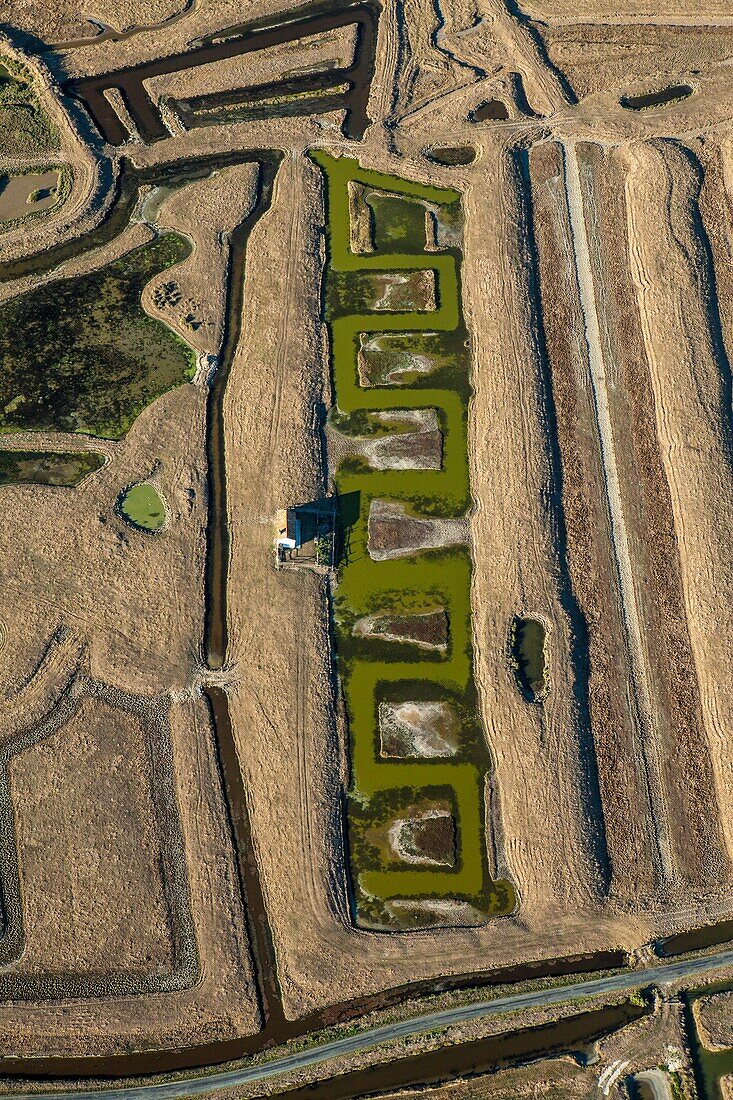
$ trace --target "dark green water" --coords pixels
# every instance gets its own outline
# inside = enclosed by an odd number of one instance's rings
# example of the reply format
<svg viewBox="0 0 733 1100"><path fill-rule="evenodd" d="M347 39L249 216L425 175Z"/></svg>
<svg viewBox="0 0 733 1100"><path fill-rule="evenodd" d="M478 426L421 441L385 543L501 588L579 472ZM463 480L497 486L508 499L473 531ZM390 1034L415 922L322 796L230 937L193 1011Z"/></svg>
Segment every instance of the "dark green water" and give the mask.
<svg viewBox="0 0 733 1100"><path fill-rule="evenodd" d="M0 484L32 484L54 486L73 487L89 474L99 469L104 463L104 456L91 452L35 452L15 450L0 452Z"/></svg>
<svg viewBox="0 0 733 1100"><path fill-rule="evenodd" d="M545 647L546 634L544 625L536 619L517 617L512 624L512 657L518 682L524 694L533 702L541 701L547 690L547 677Z"/></svg>
<svg viewBox="0 0 733 1100"><path fill-rule="evenodd" d="M342 503L340 515L345 548L334 605L338 664L350 724L352 778L349 830L357 911L368 922L394 924L382 903L391 898L439 897L464 899L486 914L511 912L515 901L510 883L490 880L485 852L483 786L490 763L477 708L472 669L470 588L471 560L466 548L452 548L374 563L367 550L367 519L372 498L404 501L424 514L462 516L470 504L467 452L467 405L470 389L459 287L460 252L427 253L418 226L425 201L459 214L459 194L361 169L356 161L314 153L327 178L328 279L344 280L351 273L434 270L438 291L438 309L391 313L351 312L327 295L335 397L341 414L392 408L437 408L444 433L442 470L370 470L347 463L335 475ZM378 703L387 698L414 698L417 684L423 699L455 699L463 716L462 753L454 762L415 760L387 762L379 757ZM408 802L414 804L448 796L455 811L458 829L458 860L452 869L394 868L376 858L365 838L367 830L390 819ZM404 341L425 332L461 334L455 356L446 351L439 375L428 375L428 385L361 388L357 373L357 353L362 336L385 332L404 334ZM450 644L446 656L427 655L352 635L353 623L364 614L421 612L445 607L450 620ZM348 181L398 194L400 200L375 201L376 239L382 249L368 256L350 253ZM390 240L401 241L403 251L386 252Z"/></svg>

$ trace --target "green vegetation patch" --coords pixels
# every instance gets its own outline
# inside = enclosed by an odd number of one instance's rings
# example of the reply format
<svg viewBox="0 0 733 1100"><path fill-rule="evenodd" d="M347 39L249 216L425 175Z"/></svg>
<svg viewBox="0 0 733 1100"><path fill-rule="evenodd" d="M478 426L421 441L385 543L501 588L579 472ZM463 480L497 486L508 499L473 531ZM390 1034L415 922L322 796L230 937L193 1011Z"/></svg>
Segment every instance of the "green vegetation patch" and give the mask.
<svg viewBox="0 0 733 1100"><path fill-rule="evenodd" d="M124 492L119 503L119 509L124 519L134 527L149 532L154 532L158 530L164 525L166 516L164 503L153 485L149 483L140 483L131 487Z"/></svg>
<svg viewBox="0 0 733 1100"><path fill-rule="evenodd" d="M0 155L25 155L53 150L59 147L59 135L56 127L43 111L31 70L13 59L4 56L0 61Z"/></svg>
<svg viewBox="0 0 733 1100"><path fill-rule="evenodd" d="M89 474L101 468L105 461L103 456L92 452L32 452L16 450L0 452L0 484L34 484L73 487Z"/></svg>
<svg viewBox="0 0 733 1100"><path fill-rule="evenodd" d="M398 250L402 252L424 252L426 243L426 208L421 202L375 191L367 192L366 200L373 212L374 240L375 250L380 253Z"/></svg>
<svg viewBox="0 0 733 1100"><path fill-rule="evenodd" d="M368 553L368 518L372 499L401 502L414 514L462 517L471 504L467 448L467 410L471 392L467 335L460 307L460 252L454 247L439 253L425 253L424 204L454 220L461 212L456 191L417 184L360 168L356 161L311 153L326 176L328 263L325 303L331 338L333 382L337 408L331 420L343 432L362 433L379 422L379 412L396 409L437 409L444 443L442 469L372 469L349 456L337 468L341 559L334 608L337 661L349 721L352 786L349 799L348 830L355 901L359 921L368 926L405 927L440 922L419 899L450 899L486 916L511 912L515 901L511 883L491 880L487 859L484 820L484 778L490 765L474 685L470 598L472 561L465 547L453 547L377 562ZM381 751L378 708L387 702L422 699L450 701L458 720L457 752L449 758L386 760ZM450 804L456 830L456 859L451 867L431 867L388 858L384 847L385 825L402 809L439 796ZM432 608L445 609L450 626L446 649L433 653L373 636L363 637L353 627L365 617L387 614L407 619ZM435 307L390 314L381 310L363 288L384 272L413 275L428 268L435 274ZM367 255L350 252L349 180L390 195L368 192L377 231L378 252ZM387 252L390 241L400 245L400 251Z"/></svg>
<svg viewBox="0 0 733 1100"><path fill-rule="evenodd" d="M193 351L161 322L147 316L141 305L142 290L153 276L188 257L192 246L179 235L167 234L99 270L78 278L51 283L0 305L0 431L45 430L84 432L105 438L121 438L142 410L162 393L192 378L197 365Z"/></svg>

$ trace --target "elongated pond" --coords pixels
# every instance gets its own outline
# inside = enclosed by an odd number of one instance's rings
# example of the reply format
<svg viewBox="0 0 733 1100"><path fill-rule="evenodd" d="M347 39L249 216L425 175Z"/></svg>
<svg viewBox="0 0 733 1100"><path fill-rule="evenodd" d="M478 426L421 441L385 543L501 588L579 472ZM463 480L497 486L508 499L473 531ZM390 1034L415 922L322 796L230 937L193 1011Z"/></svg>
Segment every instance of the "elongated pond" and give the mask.
<svg viewBox="0 0 733 1100"><path fill-rule="evenodd" d="M375 562L368 549L368 518L372 500L402 501L424 515L450 518L464 515L470 504L467 452L467 409L470 392L470 359L460 305L460 251L426 252L426 237L415 230L429 209L438 222L453 225L460 216L460 197L455 191L425 186L363 169L354 160L313 153L326 176L329 255L326 294L336 404L342 417L360 410L433 410L443 440L439 469L384 463L378 468L347 457L336 468L343 552L334 604L338 665L350 727L352 775L348 817L352 878L357 915L364 925L398 927L457 922L481 923L490 914L510 912L515 901L510 883L489 877L484 830L484 779L490 763L478 710L472 667L470 590L471 560L466 546L451 546ZM423 701L446 703L459 720L459 751L450 758L389 759L382 755L379 728L380 705ZM397 865L387 840L391 824L449 807L457 837L455 863L449 867ZM419 338L422 356L435 355L435 368L403 385L359 385L358 355L365 342L384 332ZM349 280L432 271L436 289L434 308L366 309L354 313ZM368 198L377 224L373 254L354 254L350 249L349 182L385 193L385 199ZM392 241L400 241L407 251L388 251Z"/></svg>

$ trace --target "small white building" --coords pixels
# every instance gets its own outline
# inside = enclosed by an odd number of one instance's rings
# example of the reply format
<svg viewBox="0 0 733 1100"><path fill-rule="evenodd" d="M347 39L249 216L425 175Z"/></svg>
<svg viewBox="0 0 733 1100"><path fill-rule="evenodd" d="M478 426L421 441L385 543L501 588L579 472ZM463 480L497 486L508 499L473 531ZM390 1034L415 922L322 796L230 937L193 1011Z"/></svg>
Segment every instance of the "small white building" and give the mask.
<svg viewBox="0 0 733 1100"><path fill-rule="evenodd" d="M294 508L280 509L276 516L276 548L278 552L298 549L302 546L301 529L301 522Z"/></svg>

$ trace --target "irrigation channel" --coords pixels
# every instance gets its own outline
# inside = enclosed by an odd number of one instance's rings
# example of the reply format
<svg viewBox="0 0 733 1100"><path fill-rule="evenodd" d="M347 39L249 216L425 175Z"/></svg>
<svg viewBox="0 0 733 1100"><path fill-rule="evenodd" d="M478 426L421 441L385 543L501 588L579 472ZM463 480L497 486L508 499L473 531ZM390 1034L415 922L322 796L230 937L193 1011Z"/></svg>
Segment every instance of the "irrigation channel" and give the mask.
<svg viewBox="0 0 733 1100"><path fill-rule="evenodd" d="M170 1081L158 1081L122 1087L61 1092L12 1093L14 1100L49 1100L63 1096L65 1100L90 1100L95 1096L110 1100L175 1100L180 1097L198 1096L273 1078L400 1039L431 1032L473 1020L571 1001L667 984L733 964L733 950L710 956L679 961L643 970L609 975L556 988L537 989L440 1010L423 1016L408 1018L359 1032L336 1037L268 1061L232 1067ZM575 1051L594 1041L600 1033L623 1025L624 1019L613 1018L614 1006L599 1012L582 1013L586 1018L579 1027L579 1016L557 1021L549 1035L543 1025L496 1037L507 1044L478 1058L472 1044L461 1044L452 1049L438 1048L446 1070L446 1076L465 1075L506 1064L535 1060L565 1051ZM426 1081L436 1057L435 1051L411 1057L410 1077L416 1082ZM129 1074L138 1076L155 1071L154 1055L138 1056L138 1068ZM390 1062L382 1064L383 1077L371 1085L379 1091L391 1089ZM330 1082L318 1082L306 1094L329 1095L319 1090L330 1087ZM93 1076L105 1076L101 1066ZM398 1058L397 1072L403 1071Z"/></svg>
<svg viewBox="0 0 733 1100"><path fill-rule="evenodd" d="M145 80L257 51L353 24L358 27L354 59L349 66L274 82L236 91L211 94L183 102L182 109L190 126L227 121L226 116L209 117L195 113L249 102L278 101L269 113L309 113L341 107L346 110L344 129L346 137L359 140L369 123L367 106L374 69L378 20L382 8L377 0L360 0L334 10L329 0L318 0L299 9L297 19L290 12L219 31L201 40L201 44L185 51L104 74L68 80L64 85L64 92L81 100L103 138L112 145L121 145L131 136L104 93L111 88L118 89L140 136L149 143L170 137L159 110L144 87ZM263 117L247 115L245 107L238 117ZM238 118L236 110L228 121Z"/></svg>
<svg viewBox="0 0 733 1100"><path fill-rule="evenodd" d="M220 1041L182 1049L151 1051L103 1057L29 1057L0 1056L0 1072L8 1076L43 1077L126 1077L188 1069L230 1061L412 999L449 991L492 987L624 967L627 959L621 950L571 956L411 983L355 1000L334 1005L296 1021L285 1019L277 976L276 959L251 839L245 794L234 743L225 693L213 687L207 693L211 708L223 787L253 949L264 1027L257 1036ZM135 209L142 185L179 186L230 165L251 161L260 164L259 191L255 208L231 236L231 257L224 342L220 365L210 392L207 438L211 483L208 533L207 608L205 651L211 668L221 667L226 656L227 630L226 583L229 553L222 404L233 356L241 334L246 243L252 228L269 204L274 179L283 154L271 151L239 150L182 160L140 169L123 158L113 183L111 202L100 225L85 235L1 266L0 282L51 271L66 261L103 245L124 231ZM110 166L106 164L107 178L113 181Z"/></svg>

